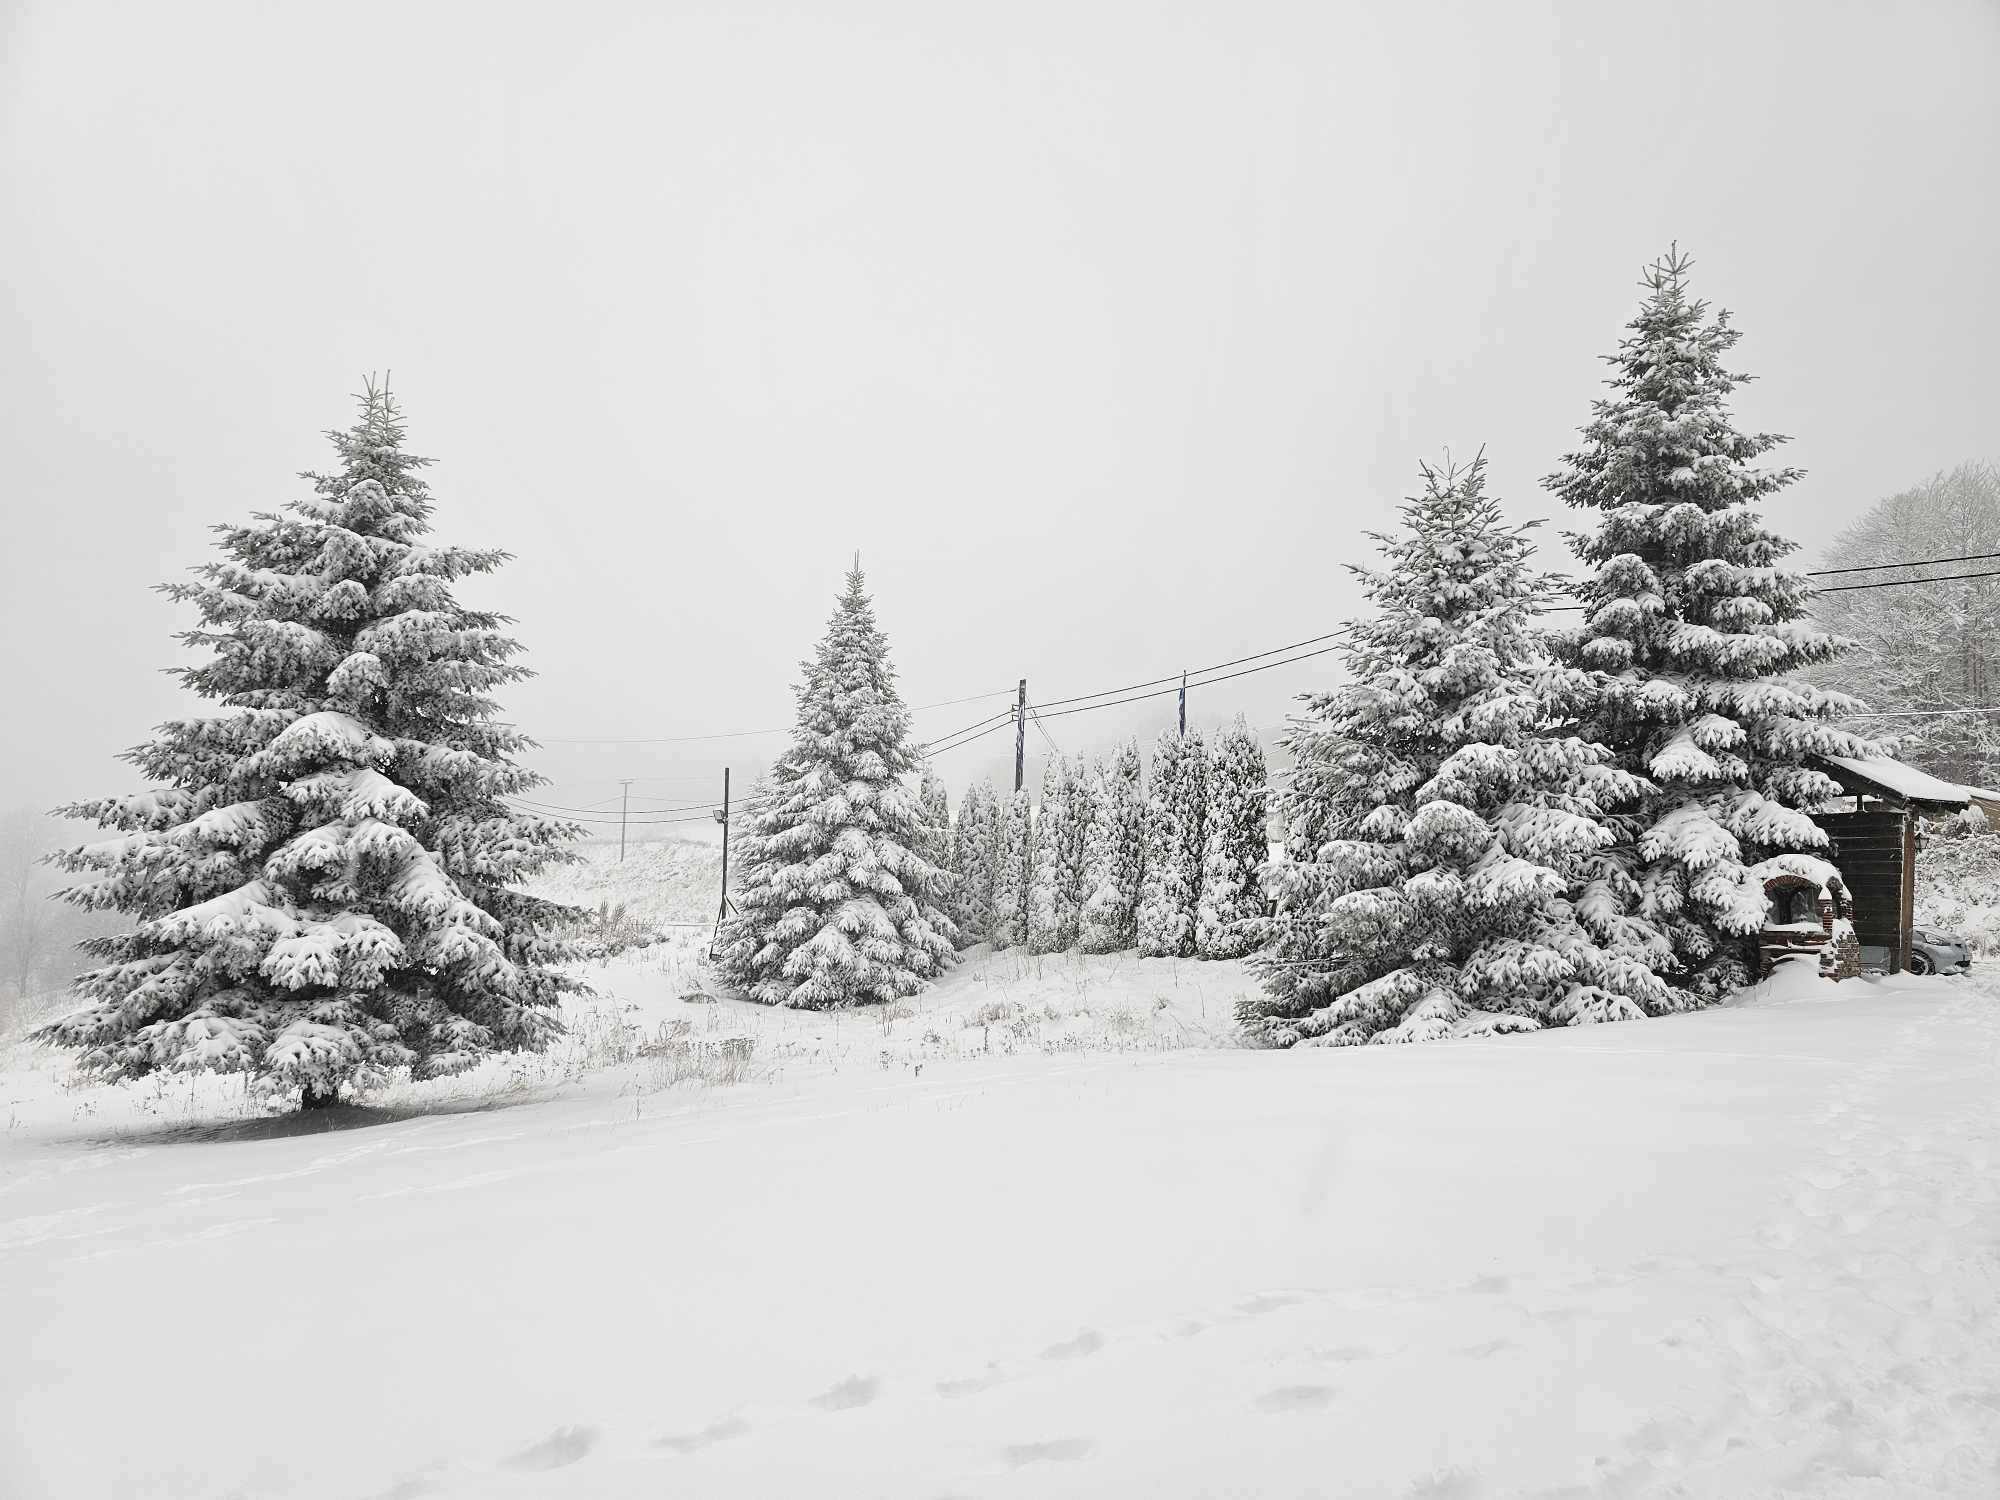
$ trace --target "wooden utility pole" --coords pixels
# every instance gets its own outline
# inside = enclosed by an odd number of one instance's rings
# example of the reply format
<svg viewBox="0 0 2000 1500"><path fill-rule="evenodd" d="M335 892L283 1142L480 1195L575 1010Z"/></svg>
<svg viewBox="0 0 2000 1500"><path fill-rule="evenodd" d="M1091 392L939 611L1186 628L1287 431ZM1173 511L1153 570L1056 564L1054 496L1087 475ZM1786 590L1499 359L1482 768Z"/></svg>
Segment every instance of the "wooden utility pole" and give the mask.
<svg viewBox="0 0 2000 1500"><path fill-rule="evenodd" d="M1014 789L1017 793L1023 789L1025 766L1025 732L1027 697L1027 679L1020 679L1017 692L1016 731L1016 747Z"/></svg>
<svg viewBox="0 0 2000 1500"><path fill-rule="evenodd" d="M1180 685L1178 711L1178 734L1184 738L1186 731L1186 702L1187 674L1184 669Z"/></svg>
<svg viewBox="0 0 2000 1500"><path fill-rule="evenodd" d="M721 889L715 933L711 943L710 957L713 958L715 946L719 939L720 928L726 916L728 907L727 891L728 871L730 797L730 768L725 767L723 783L723 794L722 807L714 813L722 828L722 866Z"/></svg>
<svg viewBox="0 0 2000 1500"><path fill-rule="evenodd" d="M621 803L619 861L621 865L625 857L626 848L627 814L629 803L629 788L632 783L632 779L623 779L621 783Z"/></svg>

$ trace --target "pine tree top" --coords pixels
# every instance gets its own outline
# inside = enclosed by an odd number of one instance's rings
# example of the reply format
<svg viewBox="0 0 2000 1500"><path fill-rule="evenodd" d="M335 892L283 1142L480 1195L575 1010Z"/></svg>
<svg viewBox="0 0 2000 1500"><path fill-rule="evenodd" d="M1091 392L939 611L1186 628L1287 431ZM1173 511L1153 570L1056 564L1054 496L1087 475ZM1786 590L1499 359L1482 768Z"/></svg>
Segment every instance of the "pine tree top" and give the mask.
<svg viewBox="0 0 2000 1500"><path fill-rule="evenodd" d="M1753 512L1726 526L1704 526L1689 515L1658 517L1653 511L1689 507L1709 515L1737 509L1779 491L1804 476L1798 468L1756 469L1751 462L1787 441L1779 434L1738 432L1731 417L1727 399L1752 376L1728 369L1723 360L1742 338L1726 309L1711 314L1709 302L1691 297L1686 284L1693 261L1676 246L1646 269L1641 284L1648 293L1615 353L1603 357L1612 368L1610 395L1593 401L1592 418L1581 431L1586 446L1565 456L1566 469L1544 479L1545 486L1571 506L1613 512L1597 533L1570 537L1582 558L1598 563L1632 550L1670 565L1684 552L1688 561L1721 555L1749 567L1768 567L1797 546L1757 524Z"/></svg>
<svg viewBox="0 0 2000 1500"><path fill-rule="evenodd" d="M1525 628L1529 617L1560 591L1564 580L1534 568L1531 535L1540 522L1509 523L1499 502L1485 493L1486 461L1482 450L1468 465L1419 463L1424 489L1398 506L1404 525L1395 533L1367 532L1385 558L1385 565L1346 564L1380 614L1358 623L1353 634L1360 642L1423 654L1468 629L1506 625Z"/></svg>
<svg viewBox="0 0 2000 1500"><path fill-rule="evenodd" d="M1544 485L1570 505L1600 512L1597 529L1568 536L1578 558L1594 566L1575 586L1586 613L1570 640L1583 664L1608 672L1752 682L1832 659L1842 643L1805 622L1813 594L1810 579L1779 564L1797 545L1766 526L1757 503L1804 477L1796 467L1760 468L1753 462L1785 441L1779 434L1739 432L1730 414L1729 396L1750 377L1728 369L1724 358L1741 337L1728 316L1689 294L1686 283L1692 261L1676 247L1646 270L1647 295L1610 362L1610 395L1594 401L1583 444Z"/></svg>
<svg viewBox="0 0 2000 1500"><path fill-rule="evenodd" d="M920 752L908 740L910 716L898 693L887 638L878 623L857 556L812 659L803 663L794 738L796 752L828 761L842 776L880 782L897 778L920 768Z"/></svg>

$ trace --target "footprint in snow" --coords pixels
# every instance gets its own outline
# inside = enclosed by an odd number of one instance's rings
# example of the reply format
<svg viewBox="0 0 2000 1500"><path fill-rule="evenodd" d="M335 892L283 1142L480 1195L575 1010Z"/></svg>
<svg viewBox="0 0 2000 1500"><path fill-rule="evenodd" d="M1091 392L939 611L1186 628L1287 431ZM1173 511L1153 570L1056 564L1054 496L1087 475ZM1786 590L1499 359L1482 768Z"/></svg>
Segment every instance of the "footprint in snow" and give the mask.
<svg viewBox="0 0 2000 1500"><path fill-rule="evenodd" d="M1016 1467L1023 1467L1032 1463L1050 1461L1075 1461L1087 1458L1094 1449L1093 1440L1086 1438L1069 1438L1042 1442L1010 1445L1003 1450L1008 1461Z"/></svg>
<svg viewBox="0 0 2000 1500"><path fill-rule="evenodd" d="M853 1376L837 1384L821 1395L813 1399L813 1404L826 1411L845 1411L870 1404L880 1392L880 1382L872 1378Z"/></svg>
<svg viewBox="0 0 2000 1500"><path fill-rule="evenodd" d="M1502 1338L1466 1348L1460 1352L1473 1358L1484 1359L1504 1350L1514 1347L1513 1341Z"/></svg>
<svg viewBox="0 0 2000 1500"><path fill-rule="evenodd" d="M1437 1472L1414 1482L1405 1493L1405 1500L1470 1500L1478 1491L1477 1479L1473 1474L1456 1468Z"/></svg>
<svg viewBox="0 0 2000 1500"><path fill-rule="evenodd" d="M1324 1407L1332 1400L1334 1393L1330 1387L1313 1385L1299 1385L1279 1388L1266 1393L1257 1399L1256 1405L1259 1410L1272 1413L1296 1412Z"/></svg>
<svg viewBox="0 0 2000 1500"><path fill-rule="evenodd" d="M1295 1305L1304 1300L1303 1294L1292 1292L1268 1292L1252 1296L1237 1305L1237 1312L1249 1316L1258 1316L1287 1307Z"/></svg>
<svg viewBox="0 0 2000 1500"><path fill-rule="evenodd" d="M1323 1362L1337 1364L1345 1364L1372 1357L1374 1351L1358 1347L1335 1347L1315 1351L1315 1357Z"/></svg>
<svg viewBox="0 0 2000 1500"><path fill-rule="evenodd" d="M529 1471L545 1471L568 1466L584 1458L596 1443L598 1433L588 1427L568 1426L557 1429L549 1437L509 1459L508 1466Z"/></svg>
<svg viewBox="0 0 2000 1500"><path fill-rule="evenodd" d="M1511 1279L1505 1276L1492 1275L1479 1278L1469 1285L1468 1290L1482 1294L1503 1294L1511 1288Z"/></svg>
<svg viewBox="0 0 2000 1500"><path fill-rule="evenodd" d="M1043 1351L1042 1358L1049 1360L1069 1359L1091 1355L1104 1346L1104 1338L1094 1331L1085 1330L1073 1338L1053 1345Z"/></svg>
<svg viewBox="0 0 2000 1500"><path fill-rule="evenodd" d="M749 1429L746 1422L734 1417L720 1420L694 1434L663 1437L657 1440L656 1446L680 1453L693 1452L710 1445L740 1435Z"/></svg>
<svg viewBox="0 0 2000 1500"><path fill-rule="evenodd" d="M974 1395L997 1386L1005 1379L997 1364L990 1364L986 1372L980 1375L965 1378L941 1380L936 1383L935 1389L940 1396L950 1399Z"/></svg>

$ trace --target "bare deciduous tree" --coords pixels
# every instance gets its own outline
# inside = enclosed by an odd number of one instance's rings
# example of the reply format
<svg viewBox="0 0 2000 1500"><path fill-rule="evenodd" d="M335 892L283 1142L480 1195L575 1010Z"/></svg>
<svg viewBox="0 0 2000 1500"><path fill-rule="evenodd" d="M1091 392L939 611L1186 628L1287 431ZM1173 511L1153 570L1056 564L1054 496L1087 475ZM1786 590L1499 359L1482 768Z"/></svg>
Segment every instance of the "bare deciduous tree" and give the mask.
<svg viewBox="0 0 2000 1500"><path fill-rule="evenodd" d="M1867 727L1900 738L1903 756L1946 780L1991 787L2000 781L2000 713L1987 711L2000 708L2000 577L1908 587L1838 589L1839 585L1992 572L2000 561L1974 562L1874 570L1822 579L1837 591L1819 593L1814 611L1821 624L1857 643L1838 663L1814 670L1816 679L1867 700L1874 712L1908 716L1870 721ZM2000 466L1972 461L1886 498L1826 545L1823 567L1859 567L1888 561L1970 557L2000 552Z"/></svg>

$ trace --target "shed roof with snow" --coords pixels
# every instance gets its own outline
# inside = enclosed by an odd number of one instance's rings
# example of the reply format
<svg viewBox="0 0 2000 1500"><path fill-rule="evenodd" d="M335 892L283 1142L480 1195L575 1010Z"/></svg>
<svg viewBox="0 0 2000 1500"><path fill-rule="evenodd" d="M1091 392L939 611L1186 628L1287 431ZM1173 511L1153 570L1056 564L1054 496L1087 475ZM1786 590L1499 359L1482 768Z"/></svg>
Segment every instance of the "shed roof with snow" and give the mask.
<svg viewBox="0 0 2000 1500"><path fill-rule="evenodd" d="M1873 797L1883 801L1912 807L1921 812L1936 814L1958 812L1976 804L2000 825L2000 792L1950 783L1890 757L1860 758L1819 756L1811 758L1850 795Z"/></svg>

